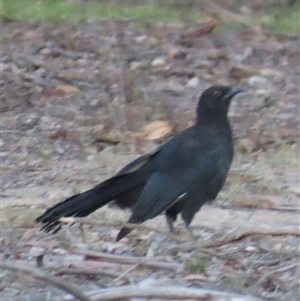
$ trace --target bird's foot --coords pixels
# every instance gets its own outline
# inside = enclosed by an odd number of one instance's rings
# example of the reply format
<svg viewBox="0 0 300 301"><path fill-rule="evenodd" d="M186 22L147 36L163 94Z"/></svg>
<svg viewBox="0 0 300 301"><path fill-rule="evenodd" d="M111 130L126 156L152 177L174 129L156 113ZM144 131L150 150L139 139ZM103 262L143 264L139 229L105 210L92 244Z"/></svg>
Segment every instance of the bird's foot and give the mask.
<svg viewBox="0 0 300 301"><path fill-rule="evenodd" d="M198 238L193 232L189 226L186 226L186 227L190 240L195 241L199 240L198 239Z"/></svg>

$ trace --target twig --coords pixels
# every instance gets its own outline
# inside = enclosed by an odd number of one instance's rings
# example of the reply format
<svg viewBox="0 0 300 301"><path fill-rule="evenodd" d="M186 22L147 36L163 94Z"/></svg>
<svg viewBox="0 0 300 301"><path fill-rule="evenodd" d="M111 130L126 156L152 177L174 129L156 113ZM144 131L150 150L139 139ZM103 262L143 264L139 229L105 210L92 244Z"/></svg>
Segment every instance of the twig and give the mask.
<svg viewBox="0 0 300 301"><path fill-rule="evenodd" d="M21 266L20 264L16 264L9 262L1 262L0 268L3 269L19 272L30 274L35 278L41 280L42 280L59 288L71 294L77 298L82 301L91 301L91 299L84 294L73 284L68 282L61 278L53 276L44 272L39 269L33 268L26 266Z"/></svg>
<svg viewBox="0 0 300 301"><path fill-rule="evenodd" d="M166 270L177 271L183 268L184 267L180 264L157 261L150 259L139 257L130 256L126 256L107 254L107 253L88 250L74 249L75 250L70 250L71 253L79 254L87 256L101 259L106 260L110 262L114 262L126 264L136 264L146 266L153 268L165 269Z"/></svg>
<svg viewBox="0 0 300 301"><path fill-rule="evenodd" d="M134 270L140 265L138 264L136 264L125 271L115 279L113 280L112 284L114 284L121 280L122 279L126 277L128 278L127 275Z"/></svg>
<svg viewBox="0 0 300 301"><path fill-rule="evenodd" d="M54 272L56 276L57 275L82 275L99 276L112 277L112 278L116 277L117 278L121 276L119 274L101 269L93 270L88 269L84 269L76 267L77 268L59 268ZM125 278L127 276L125 275L121 278Z"/></svg>
<svg viewBox="0 0 300 301"><path fill-rule="evenodd" d="M175 240L178 242L182 242L182 240L178 237L172 234L165 231L160 230L156 228L140 224L133 224L121 222L99 221L93 220L89 218L81 218L67 217L63 217L65 218L60 218L59 222L71 224L75 223L84 224L101 227L126 227L130 229L137 229L142 230L153 231L160 234L165 236L171 240Z"/></svg>
<svg viewBox="0 0 300 301"><path fill-rule="evenodd" d="M236 241L251 235L272 235L276 236L287 235L293 235L300 236L300 228L293 226L288 226L284 228L271 228L264 226L258 228L254 226L250 226L249 228L242 228L234 229L230 231L218 239L211 239L203 243L199 242L190 242L180 245L175 246L170 249L175 250L179 250L182 252L188 252L198 248L203 252L214 256L222 258L223 254L216 253L216 254L209 252L203 248L217 247Z"/></svg>
<svg viewBox="0 0 300 301"><path fill-rule="evenodd" d="M255 297L247 295L241 295L233 293L223 292L212 290L201 289L170 286L161 287L157 286L153 287L141 287L133 285L127 285L129 286L116 287L107 289L97 290L89 292L90 300L97 301L108 301L119 300L127 298L147 298L147 300L154 298L158 299L169 300L184 300L193 299L201 301L209 301L207 300L222 301L228 300L233 301L262 301L262 299ZM67 301L73 301L74 299L67 296L63 296L60 300Z"/></svg>
<svg viewBox="0 0 300 301"><path fill-rule="evenodd" d="M231 242L236 241L251 235L272 235L276 236L285 235L293 235L300 236L300 232L299 227L292 226L288 226L283 228L279 228L263 227L249 226L251 227L235 229L226 234L222 237L219 239L210 241L203 244L202 247L217 247Z"/></svg>

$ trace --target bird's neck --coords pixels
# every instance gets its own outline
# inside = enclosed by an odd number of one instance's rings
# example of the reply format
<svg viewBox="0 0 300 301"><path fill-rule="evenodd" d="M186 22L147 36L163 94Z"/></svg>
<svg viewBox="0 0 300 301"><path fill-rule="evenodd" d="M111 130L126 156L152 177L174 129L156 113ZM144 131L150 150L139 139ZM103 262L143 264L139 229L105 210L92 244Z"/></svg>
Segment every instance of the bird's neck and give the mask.
<svg viewBox="0 0 300 301"><path fill-rule="evenodd" d="M227 131L231 129L229 121L227 116L227 112L219 112L213 111L215 112L205 111L198 111L197 117L197 121L196 123L203 126L212 127L216 127L221 129L228 130Z"/></svg>

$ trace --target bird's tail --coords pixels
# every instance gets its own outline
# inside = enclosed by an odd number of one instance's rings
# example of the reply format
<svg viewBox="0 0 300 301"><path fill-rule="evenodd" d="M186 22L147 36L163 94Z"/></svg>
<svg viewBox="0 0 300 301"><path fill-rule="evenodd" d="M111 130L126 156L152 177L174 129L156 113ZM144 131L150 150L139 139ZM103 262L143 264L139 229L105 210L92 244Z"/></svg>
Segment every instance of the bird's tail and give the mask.
<svg viewBox="0 0 300 301"><path fill-rule="evenodd" d="M61 227L60 218L65 217L83 217L87 216L108 203L115 198L120 194L129 189L134 188L134 181L131 181L125 177L112 178L85 192L73 196L68 198L64 201L50 208L43 214L36 219L36 222L44 224L41 230L45 230L47 232L53 231L55 234Z"/></svg>

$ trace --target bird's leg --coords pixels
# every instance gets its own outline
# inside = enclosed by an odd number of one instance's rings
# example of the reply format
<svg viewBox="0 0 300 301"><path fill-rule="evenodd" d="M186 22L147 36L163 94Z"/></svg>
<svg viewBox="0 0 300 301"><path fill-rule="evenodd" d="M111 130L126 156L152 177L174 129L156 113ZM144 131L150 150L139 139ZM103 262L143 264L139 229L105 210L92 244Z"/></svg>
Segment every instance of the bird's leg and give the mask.
<svg viewBox="0 0 300 301"><path fill-rule="evenodd" d="M169 230L171 233L175 233L174 227L173 222L174 224L174 219L172 217L168 216L166 216L166 219Z"/></svg>
<svg viewBox="0 0 300 301"><path fill-rule="evenodd" d="M87 243L87 239L85 230L83 224L80 223L79 226L79 228L82 240L83 243Z"/></svg>
<svg viewBox="0 0 300 301"><path fill-rule="evenodd" d="M165 214L167 223L169 230L171 233L175 233L174 225L173 225L177 218L177 213L175 211L170 208L170 209L167 210Z"/></svg>

